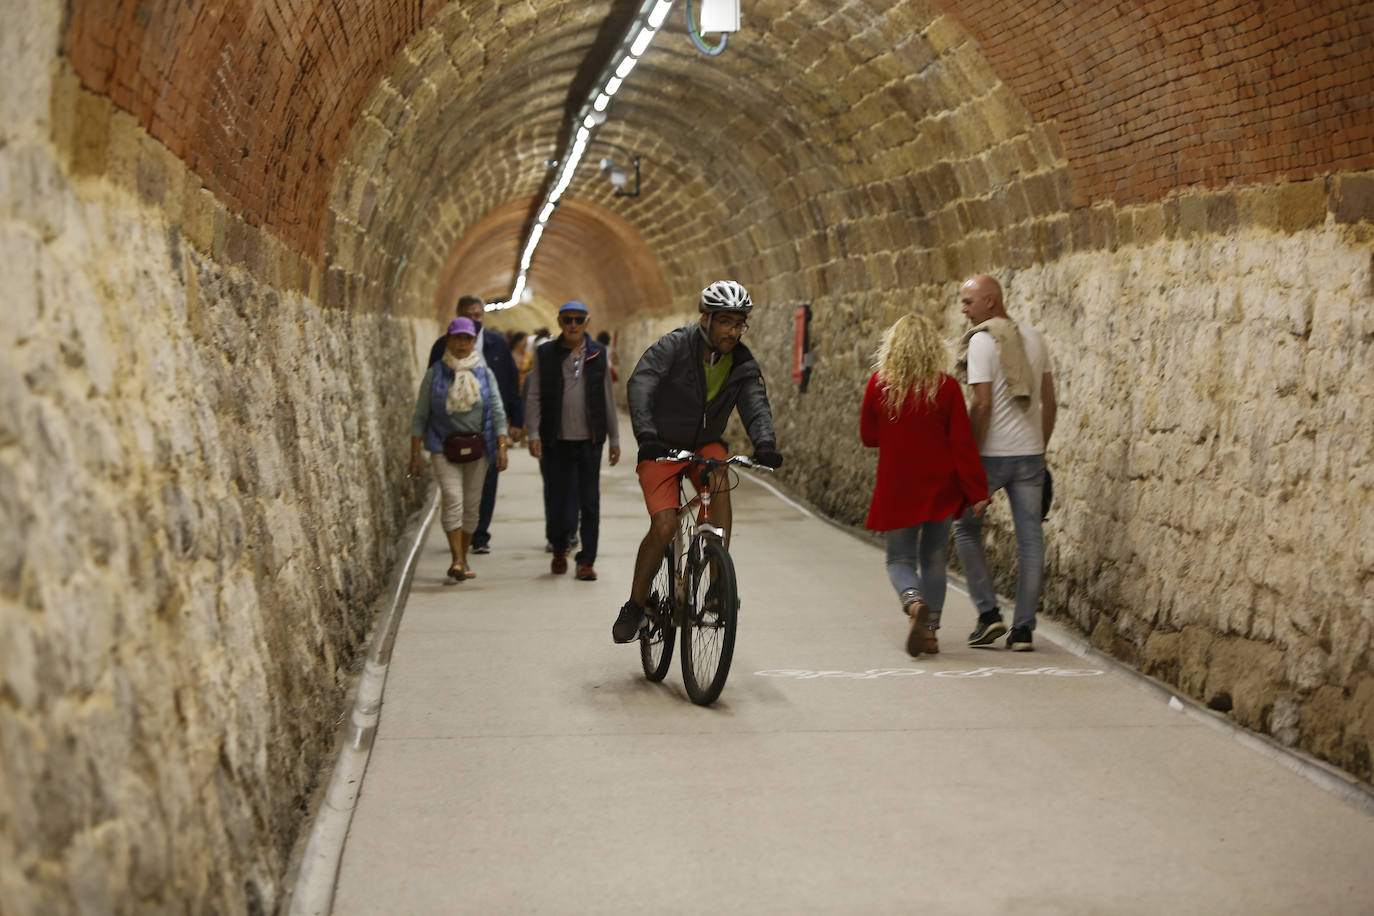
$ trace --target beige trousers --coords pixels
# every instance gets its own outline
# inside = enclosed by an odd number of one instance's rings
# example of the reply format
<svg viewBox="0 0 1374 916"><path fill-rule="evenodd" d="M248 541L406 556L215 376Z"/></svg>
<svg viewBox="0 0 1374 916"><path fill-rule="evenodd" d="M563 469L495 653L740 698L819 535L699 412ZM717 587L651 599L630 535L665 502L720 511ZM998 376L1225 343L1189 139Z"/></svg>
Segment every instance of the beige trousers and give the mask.
<svg viewBox="0 0 1374 916"><path fill-rule="evenodd" d="M487 457L461 464L453 464L441 453L430 453L433 470L442 495L442 508L441 523L445 532L460 530L468 534L474 533L478 523L482 487L488 463Z"/></svg>

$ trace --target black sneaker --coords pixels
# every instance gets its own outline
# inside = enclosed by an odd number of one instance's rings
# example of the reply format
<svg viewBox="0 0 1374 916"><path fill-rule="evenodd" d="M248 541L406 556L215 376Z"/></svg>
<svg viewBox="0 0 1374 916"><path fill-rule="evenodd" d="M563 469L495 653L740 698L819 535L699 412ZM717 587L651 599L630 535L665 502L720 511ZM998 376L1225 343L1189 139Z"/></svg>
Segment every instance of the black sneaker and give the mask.
<svg viewBox="0 0 1374 916"><path fill-rule="evenodd" d="M632 642L638 633L644 617L644 610L632 600L627 600L620 610L616 621L613 626L612 632L614 643L621 644Z"/></svg>
<svg viewBox="0 0 1374 916"><path fill-rule="evenodd" d="M1001 636L1008 631L999 610L995 608L991 611L980 614L976 627L969 635L967 645L971 647L979 647L990 646Z"/></svg>
<svg viewBox="0 0 1374 916"><path fill-rule="evenodd" d="M1025 627L1016 627L1011 630L1006 644L1008 649L1012 651L1033 651L1032 638L1032 634L1030 629Z"/></svg>
<svg viewBox="0 0 1374 916"><path fill-rule="evenodd" d="M470 548L470 552L476 554L483 555L491 553L491 548L489 544L484 544L482 545L474 545Z"/></svg>

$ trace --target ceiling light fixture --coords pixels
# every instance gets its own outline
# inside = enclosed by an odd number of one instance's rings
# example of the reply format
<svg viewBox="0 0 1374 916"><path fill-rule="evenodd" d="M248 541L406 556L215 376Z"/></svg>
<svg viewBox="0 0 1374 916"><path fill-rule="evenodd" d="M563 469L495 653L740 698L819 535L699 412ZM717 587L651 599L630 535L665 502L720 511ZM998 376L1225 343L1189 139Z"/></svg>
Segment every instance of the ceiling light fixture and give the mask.
<svg viewBox="0 0 1374 916"><path fill-rule="evenodd" d="M528 274L538 242L559 200L570 184L575 171L592 139L591 132L606 120L605 113L611 100L652 42L669 14L675 0L645 0L635 20L571 123L578 125L575 138L567 154L545 160L545 166L559 169L538 210L539 216L531 227L522 250L520 265L510 297L506 300L487 303L488 310L501 310L520 302L526 289ZM629 173L614 164L607 170L618 197L639 196L639 156L631 154L636 178L634 192L625 191Z"/></svg>

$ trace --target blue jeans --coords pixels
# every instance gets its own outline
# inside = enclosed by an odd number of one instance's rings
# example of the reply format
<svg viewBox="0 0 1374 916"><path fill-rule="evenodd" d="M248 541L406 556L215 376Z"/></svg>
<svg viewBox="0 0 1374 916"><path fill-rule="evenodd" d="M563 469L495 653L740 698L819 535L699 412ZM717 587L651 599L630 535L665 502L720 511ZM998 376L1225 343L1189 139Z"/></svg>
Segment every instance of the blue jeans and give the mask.
<svg viewBox="0 0 1374 916"><path fill-rule="evenodd" d="M946 568L948 545L953 517L909 527L887 531L886 536L886 567L889 578L899 597L909 589L915 589L936 616L942 612L946 591Z"/></svg>
<svg viewBox="0 0 1374 916"><path fill-rule="evenodd" d="M603 446L591 440L555 440L543 442L543 456L540 460L545 482L546 535L556 551L566 551L572 530L567 510L570 501L576 504L580 512L580 548L574 558L576 562L593 564L597 555L599 536L599 475Z"/></svg>
<svg viewBox="0 0 1374 916"><path fill-rule="evenodd" d="M1043 577L1042 495L1045 467L1043 455L997 457L983 455L982 462L987 475L989 496L1005 488L1010 503L1017 547L1018 569L1013 628L1035 629L1035 613L1040 599ZM968 583L970 594L980 614L995 610L997 606L995 588L988 570L982 542L983 521L967 511L955 524L954 537L956 549Z"/></svg>

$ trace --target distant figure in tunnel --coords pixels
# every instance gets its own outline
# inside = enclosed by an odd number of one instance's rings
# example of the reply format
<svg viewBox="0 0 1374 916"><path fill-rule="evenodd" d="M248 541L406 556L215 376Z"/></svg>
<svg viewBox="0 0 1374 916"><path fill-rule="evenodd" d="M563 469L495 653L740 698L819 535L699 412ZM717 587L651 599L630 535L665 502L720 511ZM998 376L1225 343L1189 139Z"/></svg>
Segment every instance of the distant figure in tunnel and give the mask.
<svg viewBox="0 0 1374 916"><path fill-rule="evenodd" d="M526 412L529 422L529 451L539 461L545 489L546 536L552 547L551 571L558 576L568 571L567 552L574 533L570 526L579 516L568 511L569 503L575 503L580 514L581 547L575 557L577 580L594 581L597 577L594 567L599 541L599 478L602 447L609 438L609 464L615 466L620 458L618 423L605 348L587 336L588 306L576 300L562 304L557 315L562 334L536 349L534 364L526 384Z"/></svg>
<svg viewBox="0 0 1374 916"><path fill-rule="evenodd" d="M938 653L938 632L945 597L947 553L952 523L966 508L979 517L988 504L987 483L959 384L942 370L948 360L946 348L933 323L923 316L912 314L902 317L884 333L877 355L876 368L868 383L861 406L860 435L865 446L879 448L876 483L866 526L886 534L886 567L889 578L910 620L906 648L911 657Z"/></svg>
<svg viewBox="0 0 1374 916"><path fill-rule="evenodd" d="M782 463L761 370L748 348L740 343L753 303L746 289L735 281L721 280L703 289L699 302L700 321L664 335L644 352L627 383L630 416L639 448L636 470L650 517L650 528L639 546L629 600L621 608L611 631L615 643L633 642L644 618L644 607L655 572L674 533L683 462L658 462L674 449L685 449L707 457L724 458L728 455L722 435L731 414L736 408L755 449L753 459L775 469ZM712 479L711 519L724 530L728 548L732 520L730 496L723 469Z"/></svg>
<svg viewBox="0 0 1374 916"><path fill-rule="evenodd" d="M482 298L472 295L463 295L458 301L456 315L473 321L478 331L474 351L479 358L493 373L499 388L499 395L510 424L511 439L518 442L522 436L523 411L518 384L518 372L508 344L502 334L482 328L485 306ZM493 463L488 469L483 485L477 526L472 538L472 552L478 554L490 553L490 525L496 501L498 478L498 468ZM443 357L446 338L441 337L433 344L428 364L432 366Z"/></svg>
<svg viewBox="0 0 1374 916"><path fill-rule="evenodd" d="M607 349L608 355L608 361L611 368L611 381L614 383L618 381L618 372L616 356L613 344L613 339L611 333L605 330L603 330L597 334L596 340Z"/></svg>
<svg viewBox="0 0 1374 916"><path fill-rule="evenodd" d="M430 453L432 467L442 495L442 523L453 555L448 575L459 582L476 576L467 566L467 554L478 522L481 488L488 464L501 471L507 467L507 418L494 374L475 353L478 329L470 319L459 317L450 323L442 357L429 367L422 381L412 419L410 476L421 476L423 450Z"/></svg>
<svg viewBox="0 0 1374 916"><path fill-rule="evenodd" d="M526 331L513 331L508 334L508 341L517 373L517 391L522 399L526 377L533 364L534 349L531 345L533 339Z"/></svg>
<svg viewBox="0 0 1374 916"><path fill-rule="evenodd" d="M960 308L972 326L962 337L955 373L970 387L969 415L987 477L989 494L1005 488L1010 503L1017 547L1018 567L1015 609L1007 647L1014 651L1030 651L1043 578L1042 500L1045 476L1044 454L1054 428L1057 410L1050 353L1040 333L1026 322L1012 322L1004 307L1002 286L991 276L978 275L965 282L960 289ZM970 510L955 524L955 546L980 618L968 639L969 646L990 646L1006 631L982 545L983 518Z"/></svg>

